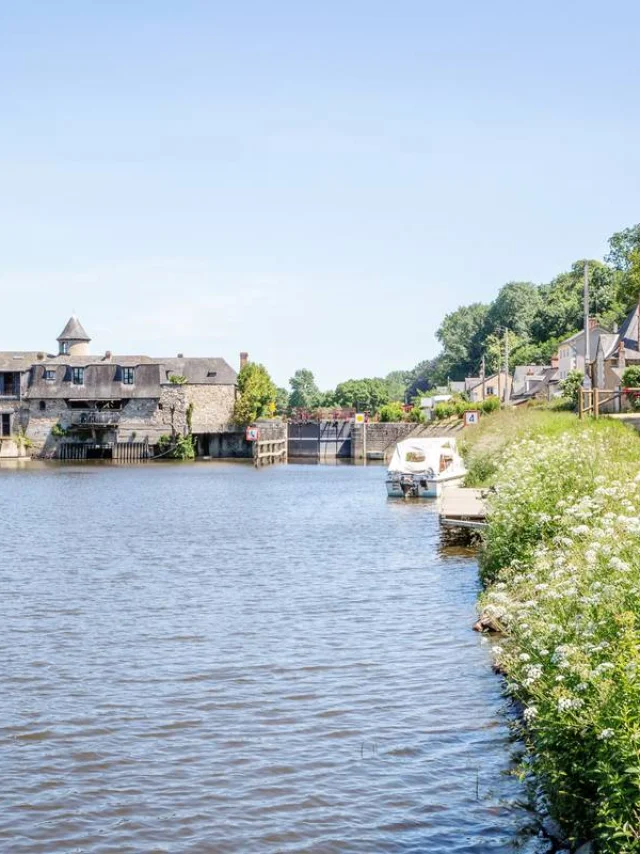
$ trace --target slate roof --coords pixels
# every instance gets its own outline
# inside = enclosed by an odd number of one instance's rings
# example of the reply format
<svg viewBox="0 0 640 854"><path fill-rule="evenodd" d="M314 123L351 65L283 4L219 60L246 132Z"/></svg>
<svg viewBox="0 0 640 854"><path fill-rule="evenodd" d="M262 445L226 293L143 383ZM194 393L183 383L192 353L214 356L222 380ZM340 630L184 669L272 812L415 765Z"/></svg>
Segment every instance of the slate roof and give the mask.
<svg viewBox="0 0 640 854"><path fill-rule="evenodd" d="M72 315L67 322L63 330L56 340L61 341L84 341L88 342L91 340L82 326L78 318L74 315Z"/></svg>
<svg viewBox="0 0 640 854"><path fill-rule="evenodd" d="M221 385L235 385L237 378L237 374L223 358L216 358L198 357L200 358L170 358L154 359L153 361L161 364L161 370L165 372L161 378L161 382L168 382L171 375L185 376L190 384Z"/></svg>
<svg viewBox="0 0 640 854"><path fill-rule="evenodd" d="M43 355L43 351L0 351L0 371L26 372L37 361L39 356Z"/></svg>
<svg viewBox="0 0 640 854"><path fill-rule="evenodd" d="M604 334L600 336L600 342L605 359L617 354L619 336L616 334L610 333L612 334Z"/></svg>

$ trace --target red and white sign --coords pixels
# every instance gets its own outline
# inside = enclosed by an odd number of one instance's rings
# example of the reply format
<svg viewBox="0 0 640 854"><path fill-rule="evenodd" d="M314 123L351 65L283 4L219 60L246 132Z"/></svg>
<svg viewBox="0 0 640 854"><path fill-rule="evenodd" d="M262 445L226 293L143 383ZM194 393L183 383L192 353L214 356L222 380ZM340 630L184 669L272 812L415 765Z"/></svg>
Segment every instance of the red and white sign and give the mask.
<svg viewBox="0 0 640 854"><path fill-rule="evenodd" d="M246 440L251 442L259 440L259 428L250 426L246 428Z"/></svg>

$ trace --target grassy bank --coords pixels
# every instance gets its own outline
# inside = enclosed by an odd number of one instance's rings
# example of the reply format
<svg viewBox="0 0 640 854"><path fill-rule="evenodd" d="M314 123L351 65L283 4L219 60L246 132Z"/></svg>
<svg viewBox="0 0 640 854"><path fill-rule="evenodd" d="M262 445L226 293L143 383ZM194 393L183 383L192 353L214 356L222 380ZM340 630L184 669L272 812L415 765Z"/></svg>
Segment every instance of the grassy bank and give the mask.
<svg viewBox="0 0 640 854"><path fill-rule="evenodd" d="M620 424L606 421L581 423L571 414L535 411L498 414L469 438L467 449L472 478L496 485L490 501L489 525L480 568L486 588L481 602L488 615L506 631L496 650L497 662L506 675L507 689L523 705L524 737L531 750L531 765L545 791L552 813L574 841L595 839L601 852L640 852L640 436Z"/></svg>

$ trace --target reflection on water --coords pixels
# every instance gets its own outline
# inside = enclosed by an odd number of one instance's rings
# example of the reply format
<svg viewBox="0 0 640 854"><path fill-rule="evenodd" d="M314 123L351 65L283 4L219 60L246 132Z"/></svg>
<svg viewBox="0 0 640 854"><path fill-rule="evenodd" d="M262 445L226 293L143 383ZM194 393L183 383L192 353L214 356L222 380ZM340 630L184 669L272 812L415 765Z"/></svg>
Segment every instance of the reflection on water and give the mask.
<svg viewBox="0 0 640 854"><path fill-rule="evenodd" d="M255 470L249 466L210 463L184 466L88 467L37 466L0 472L2 631L0 638L0 751L3 774L3 808L0 812L0 850L15 852L313 852L331 854L386 852L510 852L530 816L514 802L524 794L509 771L510 749L500 692L480 638L470 630L478 581L472 557L441 552L433 505L387 501L381 468L294 466Z"/></svg>

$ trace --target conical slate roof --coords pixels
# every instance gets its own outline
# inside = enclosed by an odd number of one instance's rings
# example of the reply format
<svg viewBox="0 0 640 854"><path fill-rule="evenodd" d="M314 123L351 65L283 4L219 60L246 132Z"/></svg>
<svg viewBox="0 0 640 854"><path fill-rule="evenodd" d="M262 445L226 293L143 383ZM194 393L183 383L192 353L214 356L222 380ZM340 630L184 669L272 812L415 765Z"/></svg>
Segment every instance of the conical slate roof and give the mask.
<svg viewBox="0 0 640 854"><path fill-rule="evenodd" d="M85 341L89 342L91 340L84 329L76 316L72 315L65 326L63 330L56 340L61 341Z"/></svg>

